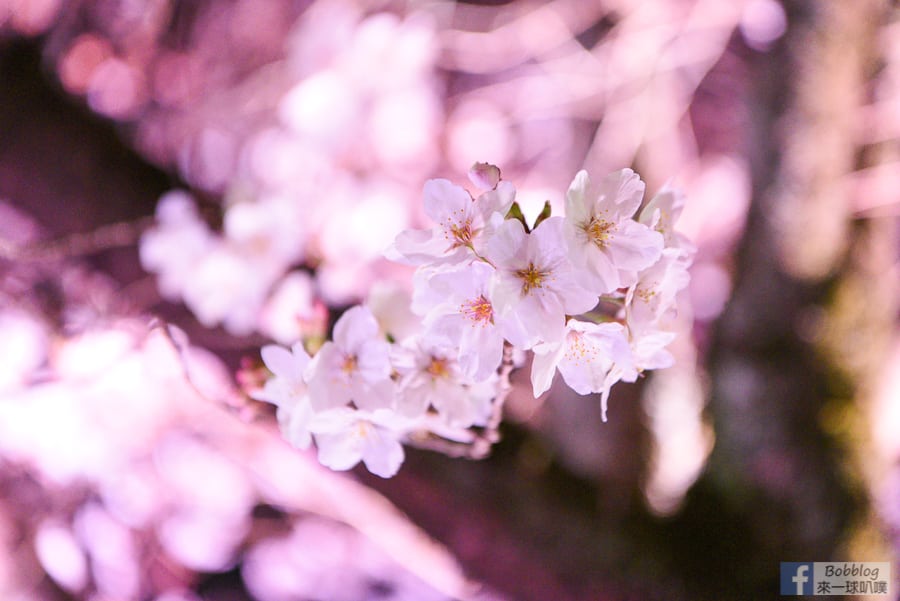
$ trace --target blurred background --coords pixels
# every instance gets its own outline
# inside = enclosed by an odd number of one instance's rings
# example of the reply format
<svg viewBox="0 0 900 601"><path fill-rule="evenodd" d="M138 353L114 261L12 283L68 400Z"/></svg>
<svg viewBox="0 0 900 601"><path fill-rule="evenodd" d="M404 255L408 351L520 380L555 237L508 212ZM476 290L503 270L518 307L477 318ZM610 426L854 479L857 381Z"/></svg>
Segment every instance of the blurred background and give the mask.
<svg viewBox="0 0 900 601"><path fill-rule="evenodd" d="M7 600L434 600L769 599L777 596L779 561L894 561L900 548L900 341L898 319L900 180L900 4L889 0L573 0L533 1L371 0L0 0L0 570L0 598ZM559 210L570 179L582 166L598 176L627 166L638 170L651 194L668 182L685 190L688 201L678 226L698 247L675 348L676 366L614 389L606 424L597 398L577 396L561 385L535 401L524 373L515 373L500 442L489 459L474 462L411 449L399 475L382 481L363 470L334 474L281 440L271 411L244 399L238 390L262 344L305 336L385 282L408 283L409 272L381 260L381 253L401 229L426 224L419 201L425 179L444 176L460 184L476 160L498 164L532 217L547 199ZM205 227L150 256L140 240L167 215L154 216L158 199L168 193L190 199ZM198 244L217 260L198 259Z"/></svg>

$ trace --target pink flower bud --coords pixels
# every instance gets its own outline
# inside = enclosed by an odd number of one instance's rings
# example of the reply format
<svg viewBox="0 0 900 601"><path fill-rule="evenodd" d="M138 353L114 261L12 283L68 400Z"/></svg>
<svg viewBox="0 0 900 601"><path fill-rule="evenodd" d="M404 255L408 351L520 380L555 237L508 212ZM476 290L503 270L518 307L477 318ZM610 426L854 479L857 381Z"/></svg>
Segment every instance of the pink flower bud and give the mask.
<svg viewBox="0 0 900 601"><path fill-rule="evenodd" d="M497 166L487 163L475 163L470 169L468 173L469 180L480 190L492 190L497 186L501 178L501 174L500 170Z"/></svg>

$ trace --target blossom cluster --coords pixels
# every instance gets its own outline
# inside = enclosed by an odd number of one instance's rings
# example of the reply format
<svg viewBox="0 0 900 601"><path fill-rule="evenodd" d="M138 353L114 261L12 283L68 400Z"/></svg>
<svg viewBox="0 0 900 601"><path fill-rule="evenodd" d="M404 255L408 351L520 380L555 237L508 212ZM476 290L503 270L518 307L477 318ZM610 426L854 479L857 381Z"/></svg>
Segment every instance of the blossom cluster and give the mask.
<svg viewBox="0 0 900 601"><path fill-rule="evenodd" d="M693 247L672 228L684 203L680 193L665 187L640 210L645 186L636 173L626 168L593 183L585 170L578 173L567 191L565 216L551 216L549 204L530 227L515 200L515 189L493 165L477 164L468 175L481 192L477 197L445 179L429 180L424 187L424 211L435 224L431 229L403 231L385 254L392 260L416 266L411 297L381 292L347 311L336 321L332 335L311 358L300 341L289 349L273 344L262 349L262 360L273 375L252 396L276 405L281 431L294 446L305 449L315 441L321 463L336 470L348 469L362 460L373 473L387 478L395 473L404 459L402 443L423 432L450 440L467 441L459 432L488 425L502 399L502 369L525 351L532 351L531 381L535 398L548 390L557 370L566 384L579 394L599 393L605 420L607 399L611 386L619 381L634 382L643 371L670 366L674 360L666 348L676 335L663 327L676 308L677 293L687 286Z"/></svg>
<svg viewBox="0 0 900 601"><path fill-rule="evenodd" d="M221 229L208 227L195 197L181 190L168 191L158 202L154 226L140 239L142 267L158 276L160 293L169 300L182 301L205 327L220 326L236 337L258 332L287 345L318 325L324 305L345 305L360 299L376 280L390 277L399 267L383 259L382 252L397 231L409 226L416 197L409 194L434 167L443 116L433 62L436 55L432 22L414 14L404 18L386 13L369 14L355 3L328 2L313 4L293 26L283 46L284 57L242 86L253 98L234 91L196 99L190 116L157 117L145 128L162 127L177 131L180 149L160 148L154 153L177 160L181 174L192 187L222 197L222 208L215 207ZM315 267L313 274L296 266Z"/></svg>

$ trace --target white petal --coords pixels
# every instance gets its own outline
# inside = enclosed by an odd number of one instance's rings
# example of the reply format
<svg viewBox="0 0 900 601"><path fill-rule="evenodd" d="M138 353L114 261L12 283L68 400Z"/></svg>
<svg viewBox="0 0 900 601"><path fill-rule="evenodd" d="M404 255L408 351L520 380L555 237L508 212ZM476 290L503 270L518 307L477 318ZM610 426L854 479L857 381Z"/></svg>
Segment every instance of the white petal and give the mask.
<svg viewBox="0 0 900 601"><path fill-rule="evenodd" d="M357 305L346 311L335 323L333 340L344 351L355 355L361 346L367 342L379 336L379 330L376 318L366 306Z"/></svg>
<svg viewBox="0 0 900 601"><path fill-rule="evenodd" d="M647 227L632 220L625 220L618 225L618 229L609 243L608 251L619 270L639 271L648 267L658 260L662 253L664 242L663 236Z"/></svg>
<svg viewBox="0 0 900 601"><path fill-rule="evenodd" d="M462 333L459 344L459 365L465 374L477 381L485 380L497 371L502 360L503 350L503 339L493 324L483 325L469 323L462 327Z"/></svg>
<svg viewBox="0 0 900 601"><path fill-rule="evenodd" d="M442 224L449 218L455 223L459 223L460 217L469 216L473 203L472 198L466 190L445 179L434 179L426 182L423 191L423 199L425 212L436 224Z"/></svg>
<svg viewBox="0 0 900 601"><path fill-rule="evenodd" d="M288 350L278 345L266 345L261 350L261 356L267 368L277 376L293 380L299 380L302 376L302 370L298 373L295 372L295 362L292 353Z"/></svg>
<svg viewBox="0 0 900 601"><path fill-rule="evenodd" d="M354 402L360 409L364 409L368 411L374 411L393 407L396 387L395 383L391 380L387 378L370 385L356 386L352 387L352 398Z"/></svg>
<svg viewBox="0 0 900 601"><path fill-rule="evenodd" d="M293 447L300 449L305 449L310 446L312 439L309 429L309 425L313 412L308 399L304 398L297 402L291 410L286 421L284 428L284 436Z"/></svg>
<svg viewBox="0 0 900 601"><path fill-rule="evenodd" d="M587 171L581 170L576 175L569 187L566 196L565 213L566 219L576 223L585 223L589 222L593 213L593 203L594 199L589 197L590 181Z"/></svg>
<svg viewBox="0 0 900 601"><path fill-rule="evenodd" d="M318 459L320 463L333 470L342 471L350 469L356 465L362 459L364 441L362 437L347 433L338 434L315 434L314 436L318 450Z"/></svg>
<svg viewBox="0 0 900 601"><path fill-rule="evenodd" d="M555 345L541 345L545 347L541 351L535 350L532 366L531 379L534 397L536 398L545 392L550 388L554 376L556 372L558 363L562 357L565 350L565 344L557 344Z"/></svg>
<svg viewBox="0 0 900 601"><path fill-rule="evenodd" d="M357 364L355 376L367 382L373 383L389 377L391 372L391 367L389 355L390 350L390 346L386 341L374 340L370 340L363 343L358 347L356 357Z"/></svg>
<svg viewBox="0 0 900 601"><path fill-rule="evenodd" d="M395 262L413 265L420 265L428 262L437 257L443 256L448 248L448 244L439 230L407 230L398 234L394 242L384 253L387 259Z"/></svg>
<svg viewBox="0 0 900 601"><path fill-rule="evenodd" d="M626 168L608 175L603 179L598 187L596 209L600 211L608 211L609 218L615 222L631 218L640 206L645 189L645 185L634 171Z"/></svg>
<svg viewBox="0 0 900 601"><path fill-rule="evenodd" d="M389 478L395 475L403 462L405 457L402 445L387 432L376 428L374 434L366 438L362 459L370 472L383 478Z"/></svg>
<svg viewBox="0 0 900 601"><path fill-rule="evenodd" d="M527 235L521 222L514 219L507 219L496 230L488 242L486 250L488 257L498 269L519 268L524 259L522 255L527 243Z"/></svg>
<svg viewBox="0 0 900 601"><path fill-rule="evenodd" d="M514 186L509 182L499 182L499 184L496 189L483 193L476 201L478 210L481 215L482 221L486 221L495 212L505 216L515 200L516 191Z"/></svg>

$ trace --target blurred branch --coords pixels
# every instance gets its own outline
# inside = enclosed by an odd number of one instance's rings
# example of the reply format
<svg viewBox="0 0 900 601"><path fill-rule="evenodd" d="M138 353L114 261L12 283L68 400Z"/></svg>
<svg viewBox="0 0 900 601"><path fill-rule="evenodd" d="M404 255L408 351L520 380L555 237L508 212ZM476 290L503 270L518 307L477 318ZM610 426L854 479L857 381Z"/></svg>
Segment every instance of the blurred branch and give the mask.
<svg viewBox="0 0 900 601"><path fill-rule="evenodd" d="M90 232L72 234L59 239L19 245L0 239L0 259L12 261L30 261L51 262L94 254L114 248L136 246L141 235L153 222L152 218L146 217L134 221L117 223L101 226Z"/></svg>

